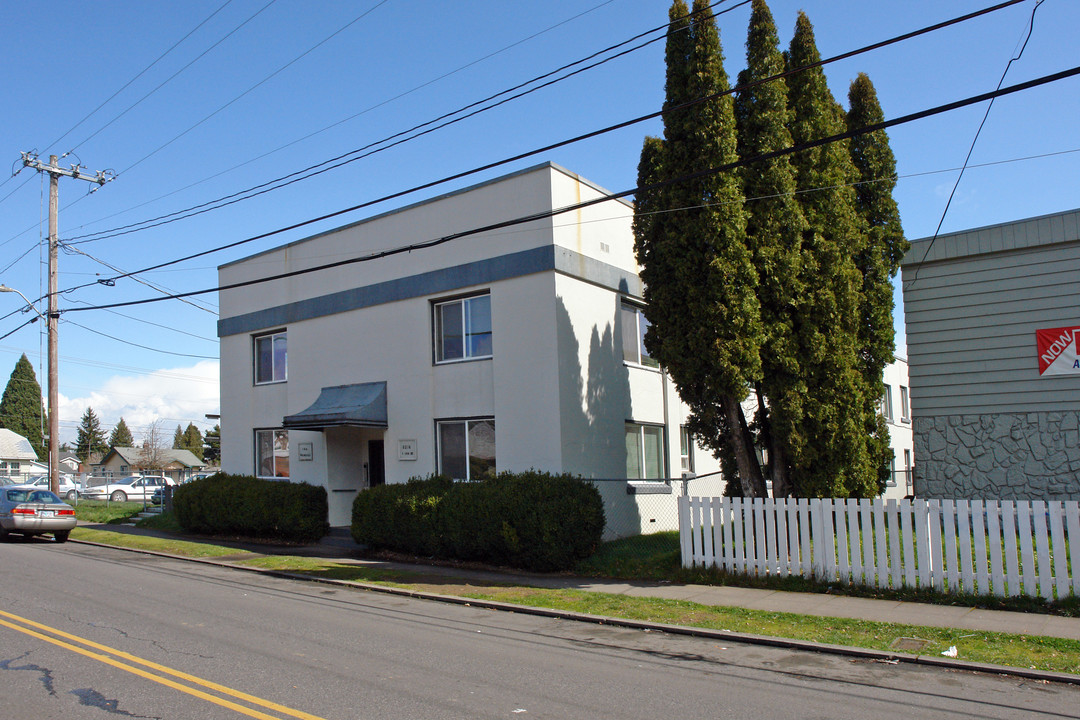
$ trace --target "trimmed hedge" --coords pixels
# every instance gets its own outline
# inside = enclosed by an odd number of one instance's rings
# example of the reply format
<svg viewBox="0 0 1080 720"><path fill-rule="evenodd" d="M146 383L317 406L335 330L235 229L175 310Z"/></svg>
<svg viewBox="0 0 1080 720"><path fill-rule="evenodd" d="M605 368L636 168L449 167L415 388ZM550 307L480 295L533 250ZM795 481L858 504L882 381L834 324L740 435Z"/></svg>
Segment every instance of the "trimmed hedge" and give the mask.
<svg viewBox="0 0 1080 720"><path fill-rule="evenodd" d="M533 471L521 473L504 472L491 479L456 483L444 477L413 478L406 483L378 486L361 492L353 503L352 536L356 541L373 548L454 559L474 560L538 571L564 570L573 567L577 560L590 556L600 542L604 524L603 502L596 488L576 477Z"/></svg>
<svg viewBox="0 0 1080 720"><path fill-rule="evenodd" d="M328 502L325 488L302 483L258 479L251 476L219 473L175 487L173 498L173 511L181 527L188 532L219 535L235 535L301 543L316 542L328 532Z"/></svg>

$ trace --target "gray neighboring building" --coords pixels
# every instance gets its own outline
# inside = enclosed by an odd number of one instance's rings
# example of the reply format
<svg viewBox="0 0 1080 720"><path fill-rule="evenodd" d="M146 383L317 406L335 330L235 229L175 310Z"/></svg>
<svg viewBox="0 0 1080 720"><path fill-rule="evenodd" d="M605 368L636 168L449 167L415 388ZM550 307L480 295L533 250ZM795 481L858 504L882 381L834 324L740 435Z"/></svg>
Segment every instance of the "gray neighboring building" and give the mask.
<svg viewBox="0 0 1080 720"><path fill-rule="evenodd" d="M915 241L901 263L916 464L914 482L918 496L943 498L1080 499L1080 369L1053 374L1040 364L1035 331L1053 328L1063 330L1074 354L1076 339L1071 329L1080 329L1080 209L1023 220Z"/></svg>

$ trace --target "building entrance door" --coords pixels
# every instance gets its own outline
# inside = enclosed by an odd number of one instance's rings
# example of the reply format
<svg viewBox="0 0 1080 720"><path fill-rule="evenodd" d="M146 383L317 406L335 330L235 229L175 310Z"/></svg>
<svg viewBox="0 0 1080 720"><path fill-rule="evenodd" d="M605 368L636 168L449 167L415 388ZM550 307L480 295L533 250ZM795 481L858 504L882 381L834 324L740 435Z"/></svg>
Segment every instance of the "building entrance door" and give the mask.
<svg viewBox="0 0 1080 720"><path fill-rule="evenodd" d="M369 479L369 486L372 487L385 484L385 476L383 439L377 440L368 440L368 447Z"/></svg>

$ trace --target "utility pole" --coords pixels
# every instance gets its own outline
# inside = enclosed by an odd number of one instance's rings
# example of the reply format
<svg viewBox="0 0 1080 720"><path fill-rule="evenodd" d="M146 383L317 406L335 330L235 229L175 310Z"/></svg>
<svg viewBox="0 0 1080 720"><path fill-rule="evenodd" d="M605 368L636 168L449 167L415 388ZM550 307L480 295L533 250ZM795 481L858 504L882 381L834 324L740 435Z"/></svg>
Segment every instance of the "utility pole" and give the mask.
<svg viewBox="0 0 1080 720"><path fill-rule="evenodd" d="M58 181L62 175L103 185L111 179L104 172L87 173L77 164L65 169L59 168L57 155L51 155L48 166L41 162L36 155L30 152L22 152L23 166L42 172L46 172L50 175L49 220L48 313L48 419L49 435L48 448L49 456L50 490L54 493L59 493L59 477L58 358L58 268Z"/></svg>

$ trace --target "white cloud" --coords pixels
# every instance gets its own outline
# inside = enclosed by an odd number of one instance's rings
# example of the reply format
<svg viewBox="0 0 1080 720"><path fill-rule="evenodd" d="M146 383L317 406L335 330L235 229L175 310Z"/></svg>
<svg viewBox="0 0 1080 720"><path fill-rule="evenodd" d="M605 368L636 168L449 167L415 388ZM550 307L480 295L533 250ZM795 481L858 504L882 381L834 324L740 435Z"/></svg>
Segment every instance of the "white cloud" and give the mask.
<svg viewBox="0 0 1080 720"><path fill-rule="evenodd" d="M74 443L78 424L87 407L92 407L104 427L110 429L122 416L138 442L145 429L158 419L162 421L162 429L170 437L177 424L185 427L191 421L204 430L215 423L206 421L205 414L219 412L219 361L207 359L189 367L159 370L147 375L119 375L111 377L97 390L92 391L88 396L70 398L60 394L61 441Z"/></svg>

